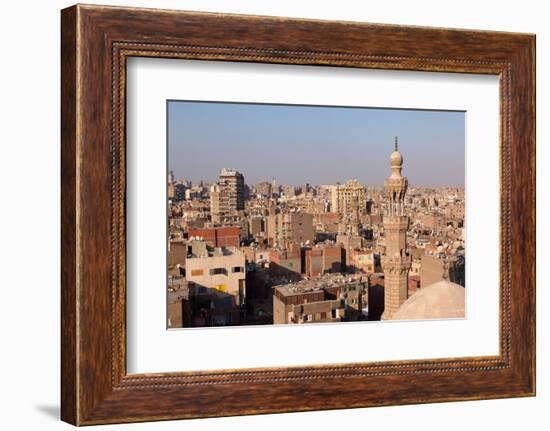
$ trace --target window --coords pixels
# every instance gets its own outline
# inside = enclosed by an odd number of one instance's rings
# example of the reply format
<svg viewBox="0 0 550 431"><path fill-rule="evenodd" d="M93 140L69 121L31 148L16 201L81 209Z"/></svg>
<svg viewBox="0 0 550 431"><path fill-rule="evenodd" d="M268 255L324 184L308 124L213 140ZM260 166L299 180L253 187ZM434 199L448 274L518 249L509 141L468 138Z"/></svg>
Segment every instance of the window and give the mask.
<svg viewBox="0 0 550 431"><path fill-rule="evenodd" d="M232 267L232 273L235 273L244 272L244 268L239 266L234 266L236 267Z"/></svg>
<svg viewBox="0 0 550 431"><path fill-rule="evenodd" d="M213 268L209 270L209 274L212 275L226 275L227 273L227 272L225 268Z"/></svg>
<svg viewBox="0 0 550 431"><path fill-rule="evenodd" d="M191 271L191 276L201 276L205 273L204 272L202 269L194 269L192 270Z"/></svg>

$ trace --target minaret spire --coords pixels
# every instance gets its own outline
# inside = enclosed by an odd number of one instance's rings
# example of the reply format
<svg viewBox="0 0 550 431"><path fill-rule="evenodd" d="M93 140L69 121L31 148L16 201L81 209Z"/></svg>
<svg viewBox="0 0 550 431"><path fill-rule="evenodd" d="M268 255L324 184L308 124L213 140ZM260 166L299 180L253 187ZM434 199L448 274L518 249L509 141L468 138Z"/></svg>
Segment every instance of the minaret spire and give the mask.
<svg viewBox="0 0 550 431"><path fill-rule="evenodd" d="M407 250L407 233L409 226L409 218L405 210L405 197L408 186L408 179L402 176L401 171L403 164L403 157L398 149L398 139L396 135L394 144L395 150L390 156L391 176L385 180L384 185L387 198L387 211L383 219L385 242L385 252L381 260L385 280L384 293L384 312L381 320L391 320L403 302L407 299L408 287L408 274L413 260Z"/></svg>

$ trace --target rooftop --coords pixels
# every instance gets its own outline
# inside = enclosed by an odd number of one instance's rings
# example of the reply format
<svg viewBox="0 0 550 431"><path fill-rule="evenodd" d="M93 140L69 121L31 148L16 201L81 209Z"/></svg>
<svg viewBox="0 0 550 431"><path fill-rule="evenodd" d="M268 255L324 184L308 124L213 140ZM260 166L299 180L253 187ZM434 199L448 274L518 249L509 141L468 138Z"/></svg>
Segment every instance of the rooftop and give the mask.
<svg viewBox="0 0 550 431"><path fill-rule="evenodd" d="M316 277L311 279L306 279L293 283L273 287L285 296L300 295L306 293L323 291L324 289L344 286L350 284L355 284L359 282L366 282L366 277L346 276L338 273L336 274L326 274L320 277Z"/></svg>
<svg viewBox="0 0 550 431"><path fill-rule="evenodd" d="M235 255L240 256L244 256L244 253L238 248L229 246L227 247L214 247L216 248L208 247L206 249L208 253L203 255L189 254L187 257L187 259L205 258L214 257L232 256Z"/></svg>

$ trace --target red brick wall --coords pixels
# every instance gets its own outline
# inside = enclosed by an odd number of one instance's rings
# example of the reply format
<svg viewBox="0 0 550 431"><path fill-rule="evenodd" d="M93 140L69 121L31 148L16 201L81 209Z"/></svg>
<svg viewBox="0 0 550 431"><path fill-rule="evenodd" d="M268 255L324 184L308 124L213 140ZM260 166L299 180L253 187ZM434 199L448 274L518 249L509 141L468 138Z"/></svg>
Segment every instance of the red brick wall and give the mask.
<svg viewBox="0 0 550 431"><path fill-rule="evenodd" d="M323 268L323 272L338 272L342 270L342 248L338 246L325 246L323 250L324 257Z"/></svg>
<svg viewBox="0 0 550 431"><path fill-rule="evenodd" d="M224 227L220 228L216 228L216 235L217 247L226 247L230 246L234 247L238 247L240 243L240 227Z"/></svg>
<svg viewBox="0 0 550 431"><path fill-rule="evenodd" d="M212 229L189 229L188 232L188 236L189 238L193 237L197 238L198 237L203 238L207 245L214 247L216 246L216 240L215 229L211 228Z"/></svg>
<svg viewBox="0 0 550 431"><path fill-rule="evenodd" d="M322 249L318 248L309 249L305 250L305 271L308 276L316 276L322 274L323 270L323 253Z"/></svg>
<svg viewBox="0 0 550 431"><path fill-rule="evenodd" d="M207 244L213 247L238 247L240 243L240 227L219 227L215 228L195 229L188 229L188 237L202 237Z"/></svg>

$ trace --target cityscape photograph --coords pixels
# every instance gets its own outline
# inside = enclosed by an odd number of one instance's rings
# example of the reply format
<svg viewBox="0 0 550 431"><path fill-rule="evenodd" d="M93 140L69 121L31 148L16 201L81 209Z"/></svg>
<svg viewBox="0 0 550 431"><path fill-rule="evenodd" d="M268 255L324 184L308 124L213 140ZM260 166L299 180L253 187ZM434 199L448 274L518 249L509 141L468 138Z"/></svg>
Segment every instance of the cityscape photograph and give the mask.
<svg viewBox="0 0 550 431"><path fill-rule="evenodd" d="M398 321L465 318L465 112L449 111L219 102L167 101L167 329L181 328L353 322Z"/></svg>

